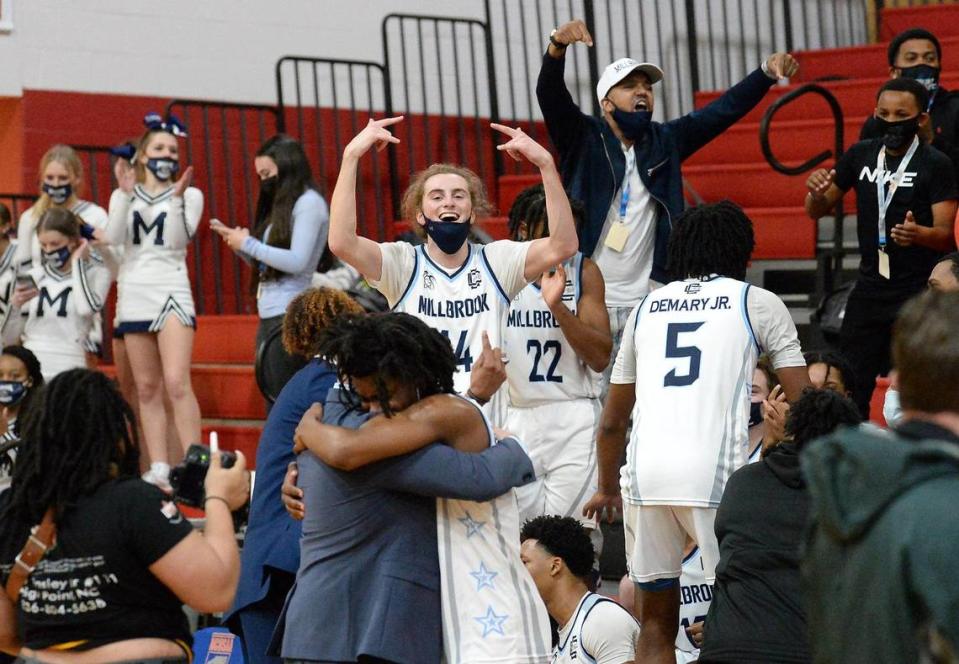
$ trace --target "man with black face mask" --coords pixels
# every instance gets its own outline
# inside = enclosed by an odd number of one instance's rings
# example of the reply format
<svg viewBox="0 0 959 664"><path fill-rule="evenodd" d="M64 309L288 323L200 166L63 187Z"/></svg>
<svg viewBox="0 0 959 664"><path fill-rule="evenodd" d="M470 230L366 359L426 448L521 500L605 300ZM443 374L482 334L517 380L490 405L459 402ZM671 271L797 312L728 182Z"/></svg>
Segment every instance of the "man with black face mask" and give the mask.
<svg viewBox="0 0 959 664"><path fill-rule="evenodd" d="M855 143L842 157L831 172L820 168L807 178L806 212L815 220L827 214L850 187L856 191L858 240L861 256L857 285L849 296L840 336L840 345L856 376L853 397L864 419L869 417L869 405L877 374L887 374L890 368L889 348L892 324L903 302L925 289L929 273L942 254L954 246L952 231L959 195L950 160L943 153L919 140L920 129L928 124L928 92L924 86L914 80L900 76L884 84L878 93L875 119L883 137Z"/></svg>
<svg viewBox="0 0 959 664"><path fill-rule="evenodd" d="M571 97L564 80L565 55L569 46L579 41L592 47L592 38L583 20L573 20L553 30L537 83L537 97L551 139L560 156L560 173L571 198L581 200L586 208L585 223L578 229L581 253L597 262L606 284L606 301L613 339L612 357L616 356L625 319L652 287L666 282L666 250L673 221L684 209L680 164L754 108L777 79L794 75L799 65L789 54L776 53L712 104L682 117L665 123L651 121L654 104L653 85L664 78L660 67L623 57L605 68L596 90L603 117L597 118L582 113ZM604 396L610 368L606 370L603 388Z"/></svg>
<svg viewBox="0 0 959 664"><path fill-rule="evenodd" d="M959 180L959 94L946 90L939 82L942 56L940 43L934 35L925 29L913 28L899 34L891 40L888 48L889 78L910 78L922 84L929 91L929 100L925 109L930 115L931 120L927 125L928 133L920 138L931 139L932 145L950 157L954 166L956 176ZM870 116L865 122L860 133L860 140L878 138L883 134L882 129L874 117Z"/></svg>

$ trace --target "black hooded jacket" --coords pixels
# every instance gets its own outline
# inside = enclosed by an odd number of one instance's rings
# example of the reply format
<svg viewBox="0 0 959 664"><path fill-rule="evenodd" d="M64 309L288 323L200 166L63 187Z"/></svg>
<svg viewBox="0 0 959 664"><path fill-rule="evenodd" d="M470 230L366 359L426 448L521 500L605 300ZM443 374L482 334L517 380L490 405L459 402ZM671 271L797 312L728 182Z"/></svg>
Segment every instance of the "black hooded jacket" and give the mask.
<svg viewBox="0 0 959 664"><path fill-rule="evenodd" d="M808 510L809 498L800 470L798 451L793 443L783 443L772 450L762 461L740 468L730 477L716 515L715 528L720 550L712 601L704 627L704 644L699 662L771 662L798 663L810 660L805 613L800 597L799 550Z"/></svg>

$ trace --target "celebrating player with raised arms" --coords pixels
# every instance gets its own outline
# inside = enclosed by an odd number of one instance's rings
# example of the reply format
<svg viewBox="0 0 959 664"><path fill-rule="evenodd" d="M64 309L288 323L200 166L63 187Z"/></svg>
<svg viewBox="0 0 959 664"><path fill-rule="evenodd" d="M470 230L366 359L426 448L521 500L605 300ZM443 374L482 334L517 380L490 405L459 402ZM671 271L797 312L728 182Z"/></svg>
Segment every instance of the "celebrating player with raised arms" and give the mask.
<svg viewBox="0 0 959 664"><path fill-rule="evenodd" d="M510 360L507 366L509 405L506 428L525 442L536 470L537 481L516 489L522 521L546 514L577 517L586 528L595 529L595 520L582 517L582 508L596 490L596 460L593 441L601 407L598 397L598 372L602 372L610 360L612 342L604 297L604 282L596 263L578 253L522 290L511 303L505 330L505 350ZM534 241L548 235L546 201L543 186L537 185L521 192L510 211L509 228L512 239L519 241ZM577 222L582 216L582 206L574 202L572 208Z"/></svg>
<svg viewBox="0 0 959 664"><path fill-rule="evenodd" d="M482 332L486 330L493 346L502 346L502 331L511 299L529 282L576 253L577 240L569 204L551 154L519 129L493 124L493 128L511 139L498 147L517 160L525 158L539 168L543 177L550 230L549 236L529 242L498 241L482 246L467 241L472 224L490 211L484 188L477 175L467 168L448 164L434 164L414 176L403 198L402 213L427 240L419 247L405 242L379 243L356 234L356 182L359 160L372 148L382 149L400 141L387 129L403 117L372 120L345 148L337 182L331 201L329 247L335 255L361 272L395 310L415 315L448 337L457 356L458 370L454 383L459 392L466 392L473 361L482 353ZM487 410L496 425L505 422L505 404L499 393Z"/></svg>
<svg viewBox="0 0 959 664"><path fill-rule="evenodd" d="M163 402L164 384L172 405L174 420L181 443L185 446L200 440L200 411L190 382L190 367L196 318L186 261L187 247L197 228L203 210L203 193L190 185L193 167L186 168L182 176L173 182L180 169L178 137L187 135L177 118L148 114L145 119L147 129L137 145L133 171L125 171L110 199L107 242L124 247L118 279L117 332L123 334L136 385L141 423L152 467L143 478L167 490L169 468L166 447L167 418Z"/></svg>

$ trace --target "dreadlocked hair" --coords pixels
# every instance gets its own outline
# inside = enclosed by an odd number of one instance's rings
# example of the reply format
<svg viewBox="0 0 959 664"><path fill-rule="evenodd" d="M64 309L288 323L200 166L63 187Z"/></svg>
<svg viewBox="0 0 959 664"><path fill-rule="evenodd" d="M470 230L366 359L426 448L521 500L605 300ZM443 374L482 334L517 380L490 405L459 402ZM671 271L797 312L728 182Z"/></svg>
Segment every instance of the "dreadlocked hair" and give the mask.
<svg viewBox="0 0 959 664"><path fill-rule="evenodd" d="M530 218L529 208L541 200L542 204L541 217L545 209L545 201L544 188L542 184L538 184L523 189L516 197L509 211L507 221L507 226L509 237L514 240L519 240L518 233L523 222Z"/></svg>
<svg viewBox="0 0 959 664"><path fill-rule="evenodd" d="M507 220L507 229L510 238L517 241L530 240L549 236L548 220L545 191L543 184L537 184L525 189L518 194L509 212ZM585 208L581 202L570 198L569 203L577 231L581 226L585 217ZM525 238L519 235L524 223L526 227Z"/></svg>
<svg viewBox="0 0 959 664"><path fill-rule="evenodd" d="M21 431L22 442L14 469L7 508L0 518L25 531L40 521L48 508L55 508L57 522L79 497L90 494L107 480L123 477L139 477L139 444L133 411L120 394L113 381L102 373L84 369L74 369L59 374L43 387L25 417Z"/></svg>
<svg viewBox="0 0 959 664"><path fill-rule="evenodd" d="M752 222L739 206L727 199L716 203L703 205L688 209L678 218L672 230L668 251L669 272L673 279L697 278L715 274L744 281L748 263L755 243Z"/></svg>
<svg viewBox="0 0 959 664"><path fill-rule="evenodd" d="M282 340L283 346L287 353L308 359L318 355L317 347L318 333L326 327L337 317L344 314L360 314L365 311L359 304L343 291L330 288L323 287L308 289L296 296L288 305L283 323Z"/></svg>
<svg viewBox="0 0 959 664"><path fill-rule="evenodd" d="M417 318L406 313L382 313L384 314L344 315L336 318L321 332L317 347L318 354L336 366L341 381L351 385L351 378L373 377L376 388L376 400L386 416L394 414L389 406L390 393L386 383L393 381L412 387L420 398L442 393L454 393L453 378L457 365L449 339Z"/></svg>

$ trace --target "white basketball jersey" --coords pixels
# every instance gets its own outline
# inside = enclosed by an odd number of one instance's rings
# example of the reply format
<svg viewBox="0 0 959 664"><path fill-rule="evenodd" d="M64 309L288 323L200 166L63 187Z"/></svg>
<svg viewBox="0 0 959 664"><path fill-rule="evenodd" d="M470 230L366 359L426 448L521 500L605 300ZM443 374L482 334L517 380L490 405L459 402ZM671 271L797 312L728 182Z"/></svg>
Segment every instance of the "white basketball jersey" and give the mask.
<svg viewBox="0 0 959 664"><path fill-rule="evenodd" d="M449 664L530 664L548 661L551 644L549 618L533 582L520 557L520 527L517 503L512 490L495 499L484 502L437 498L437 519L445 661ZM496 444L487 420L490 445Z"/></svg>
<svg viewBox="0 0 959 664"><path fill-rule="evenodd" d="M482 333L487 332L492 347L503 347L503 326L509 306L509 299L494 275L486 258L482 245L469 243L469 255L461 267L450 274L428 256L425 244L415 247L415 266L405 292L394 307L394 311L404 312L415 316L448 337L457 358L457 372L454 378L454 387L458 393L465 394L470 385L470 375L473 363L480 357L483 347ZM505 423L505 388L501 388L483 411L498 425Z"/></svg>
<svg viewBox="0 0 959 664"><path fill-rule="evenodd" d="M597 652L591 653L584 644L592 640L584 632L588 630L612 626L606 626L597 625L595 620L587 626L587 620L596 606L602 603L608 603L622 613L623 621L634 627L635 620L625 609L612 599L592 592L587 592L580 601L567 626L563 626L558 635L558 639L549 664L595 664Z"/></svg>
<svg viewBox="0 0 959 664"><path fill-rule="evenodd" d="M634 327L623 332L633 335L636 373L633 426L620 481L624 499L634 504L667 504L717 508L729 475L744 463L743 452L748 434L749 397L758 348L745 307L749 284L727 278L675 281L649 294L637 307Z"/></svg>
<svg viewBox="0 0 959 664"><path fill-rule="evenodd" d="M191 187L186 190L182 198L173 197L173 187L155 196L151 196L140 185L136 185L132 194L126 194L120 190L115 191L111 200L111 228L114 223L124 223L123 245L124 251L118 279L122 282L150 287L162 283L169 283L172 277L177 281L188 281L185 259L188 245L196 229L203 206L203 195L199 190ZM113 218L114 200L118 197L129 197L126 218L121 220Z"/></svg>
<svg viewBox="0 0 959 664"><path fill-rule="evenodd" d="M510 361L507 366L510 405L526 407L581 398L595 398L597 394L594 375L569 343L544 300L540 288L532 282L514 298L507 317L505 333L505 348ZM579 252L564 264L567 276L567 283L562 298L564 304L575 316L581 291L583 255Z"/></svg>
<svg viewBox="0 0 959 664"><path fill-rule="evenodd" d="M687 661L695 661L698 656L699 650L687 634L686 629L696 622L704 621L707 614L712 597L712 586L706 579L700 549L696 546L683 561L680 579L680 623L675 645L678 652L677 657L683 656L692 657Z"/></svg>

